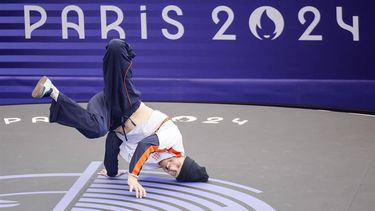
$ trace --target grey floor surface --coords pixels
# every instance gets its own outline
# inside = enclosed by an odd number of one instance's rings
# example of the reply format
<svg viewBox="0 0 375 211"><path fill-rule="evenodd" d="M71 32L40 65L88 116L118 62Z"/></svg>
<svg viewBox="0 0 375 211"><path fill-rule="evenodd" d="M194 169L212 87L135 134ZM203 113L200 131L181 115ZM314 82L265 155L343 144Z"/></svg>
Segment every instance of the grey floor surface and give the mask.
<svg viewBox="0 0 375 211"><path fill-rule="evenodd" d="M161 110L174 118L183 135L186 152L207 168L211 178L243 185L263 191L252 195L276 210L335 210L340 211L345 210L356 211L375 210L375 116L316 110L238 105L197 104L181 103L146 103L151 107ZM35 105L0 106L0 210L52 210L61 199L69 188L76 182L78 177L34 177L30 175L60 173L82 173L92 161L103 161L104 138L88 140L73 129L61 125L42 122L31 123L34 117L48 117L48 104ZM121 160L121 167L127 169L127 164ZM32 195L36 192L45 192L45 194ZM29 175L22 178L16 175ZM69 209L74 208L72 204Z"/></svg>

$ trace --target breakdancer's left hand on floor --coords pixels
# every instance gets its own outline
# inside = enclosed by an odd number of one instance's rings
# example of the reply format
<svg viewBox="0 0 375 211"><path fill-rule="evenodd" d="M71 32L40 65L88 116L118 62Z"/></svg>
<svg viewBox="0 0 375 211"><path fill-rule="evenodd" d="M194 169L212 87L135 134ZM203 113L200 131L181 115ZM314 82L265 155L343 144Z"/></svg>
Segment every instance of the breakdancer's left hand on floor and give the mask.
<svg viewBox="0 0 375 211"><path fill-rule="evenodd" d="M101 171L97 173L98 175L102 176L109 177L107 174L107 173L106 169L102 169ZM118 177L127 173L127 170L120 169L115 177Z"/></svg>

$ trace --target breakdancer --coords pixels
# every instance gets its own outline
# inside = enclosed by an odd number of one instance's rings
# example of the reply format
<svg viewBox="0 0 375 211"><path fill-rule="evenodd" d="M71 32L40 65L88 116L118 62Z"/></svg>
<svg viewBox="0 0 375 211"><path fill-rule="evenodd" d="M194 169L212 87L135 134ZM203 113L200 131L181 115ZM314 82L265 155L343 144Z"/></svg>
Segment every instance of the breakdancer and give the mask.
<svg viewBox="0 0 375 211"><path fill-rule="evenodd" d="M125 172L118 169L118 154L129 162L128 183L130 191L135 191L138 199L146 196L146 191L138 181L138 176L142 168L154 169L161 168L167 173L182 182L206 182L209 177L205 168L200 166L191 158L185 155L181 133L178 128L166 114L151 108L141 101L140 93L135 87L132 78L132 63L135 53L128 43L119 39L113 39L107 44L103 62L104 90L96 94L89 100L87 109L82 108L81 106L58 90L53 84L50 79L44 76L39 80L32 93L33 98L51 97L53 99L50 108L50 122L56 122L60 124L75 128L87 138L98 138L107 134L105 148L104 164L105 168L99 174L111 177L119 176Z"/></svg>

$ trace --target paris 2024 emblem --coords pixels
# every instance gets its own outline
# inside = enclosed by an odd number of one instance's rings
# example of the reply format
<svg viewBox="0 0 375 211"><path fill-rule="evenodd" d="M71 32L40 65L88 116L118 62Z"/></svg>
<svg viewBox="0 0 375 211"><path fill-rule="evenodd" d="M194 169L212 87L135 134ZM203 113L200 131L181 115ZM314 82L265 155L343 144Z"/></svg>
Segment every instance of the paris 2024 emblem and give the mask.
<svg viewBox="0 0 375 211"><path fill-rule="evenodd" d="M280 36L282 34L284 27L284 20L282 14L276 9L272 7L268 6L262 6L253 11L249 19L249 26L252 33L255 37L261 40L265 39L269 39L273 40Z"/></svg>

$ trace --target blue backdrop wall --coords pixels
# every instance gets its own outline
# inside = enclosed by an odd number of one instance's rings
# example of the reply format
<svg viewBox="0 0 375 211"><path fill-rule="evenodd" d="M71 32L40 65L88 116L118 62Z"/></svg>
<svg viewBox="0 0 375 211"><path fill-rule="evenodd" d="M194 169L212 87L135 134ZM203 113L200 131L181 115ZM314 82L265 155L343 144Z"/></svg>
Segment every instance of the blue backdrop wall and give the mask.
<svg viewBox="0 0 375 211"><path fill-rule="evenodd" d="M2 0L0 4L0 104L27 103L41 102L31 99L31 93L33 87L41 75L49 75L62 91L77 101L86 101L95 93L102 89L102 57L106 43L113 38L122 38L131 44L137 54L133 67L135 82L146 101L179 101L240 103L327 108L371 112L375 112L375 72L374 45L375 32L374 28L375 14L373 10L375 3L368 1L335 0L331 1L316 0L258 1L239 0L235 1L118 1L72 1Z"/></svg>

